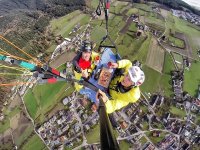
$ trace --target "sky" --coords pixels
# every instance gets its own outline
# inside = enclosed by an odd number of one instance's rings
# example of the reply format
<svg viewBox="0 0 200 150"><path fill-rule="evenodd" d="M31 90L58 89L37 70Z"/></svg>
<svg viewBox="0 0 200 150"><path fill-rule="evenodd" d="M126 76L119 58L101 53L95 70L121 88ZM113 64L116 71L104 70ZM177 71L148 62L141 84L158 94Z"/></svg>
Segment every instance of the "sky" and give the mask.
<svg viewBox="0 0 200 150"><path fill-rule="evenodd" d="M189 4L190 5L195 7L200 10L200 0L181 0Z"/></svg>

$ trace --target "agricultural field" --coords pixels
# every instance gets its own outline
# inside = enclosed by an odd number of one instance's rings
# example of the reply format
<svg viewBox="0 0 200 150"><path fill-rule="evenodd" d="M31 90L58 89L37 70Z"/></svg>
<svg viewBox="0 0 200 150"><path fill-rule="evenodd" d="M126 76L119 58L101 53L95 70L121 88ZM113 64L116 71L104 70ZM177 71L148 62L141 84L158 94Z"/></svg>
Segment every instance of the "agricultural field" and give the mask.
<svg viewBox="0 0 200 150"><path fill-rule="evenodd" d="M163 69L164 59L164 51L158 44L156 40L157 39L152 39L151 42L149 49L147 58L146 62L146 66L147 65L157 71L161 73Z"/></svg>
<svg viewBox="0 0 200 150"><path fill-rule="evenodd" d="M35 150L37 147L37 150L49 150L47 148L38 136L36 134L32 136L31 136L28 141L29 142L27 142L23 145L22 150Z"/></svg>
<svg viewBox="0 0 200 150"><path fill-rule="evenodd" d="M24 98L25 103L30 114L33 119L37 119L39 122L44 121L44 120L46 116L45 114L49 111L62 99L74 91L74 89L71 85L71 87L66 93L65 91L70 84L63 82L57 82L59 83L51 84L37 85L33 90L29 90L27 94Z"/></svg>
<svg viewBox="0 0 200 150"><path fill-rule="evenodd" d="M184 48L185 46L184 41L180 39L170 36L169 37L169 41L172 45L180 48Z"/></svg>
<svg viewBox="0 0 200 150"><path fill-rule="evenodd" d="M50 29L52 30L54 34L58 35L62 35L64 37L68 37L69 32L73 29L76 24L80 23L80 25L82 25L88 23L90 17L82 12L78 10L76 11L75 11L63 17L56 19L52 20L51 23L52 28Z"/></svg>
<svg viewBox="0 0 200 150"><path fill-rule="evenodd" d="M184 33L187 37L189 41L190 47L191 45L193 57L198 59L198 57L196 53L197 53L197 49L199 49L200 47L200 42L198 40L200 36L200 27L195 26L194 28L194 25L190 25L192 24L186 21L173 16L175 22L174 25L174 29L179 32Z"/></svg>
<svg viewBox="0 0 200 150"><path fill-rule="evenodd" d="M200 69L199 65L200 67L200 62L198 62L194 61L189 69L190 70L185 70L184 77L184 84L183 89L193 96L196 97L197 97L198 87L198 86L200 83L200 71L199 67Z"/></svg>
<svg viewBox="0 0 200 150"><path fill-rule="evenodd" d="M174 53L172 53L172 54L179 69L182 69L183 67L183 58L180 54Z"/></svg>

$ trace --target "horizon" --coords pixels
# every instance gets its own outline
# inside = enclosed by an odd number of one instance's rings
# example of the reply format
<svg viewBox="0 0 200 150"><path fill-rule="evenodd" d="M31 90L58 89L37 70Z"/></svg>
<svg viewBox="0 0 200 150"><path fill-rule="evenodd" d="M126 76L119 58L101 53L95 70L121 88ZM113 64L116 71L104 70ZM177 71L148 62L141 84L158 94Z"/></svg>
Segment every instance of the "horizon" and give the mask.
<svg viewBox="0 0 200 150"><path fill-rule="evenodd" d="M199 10L200 10L200 2L199 2L195 0L181 0L193 7Z"/></svg>

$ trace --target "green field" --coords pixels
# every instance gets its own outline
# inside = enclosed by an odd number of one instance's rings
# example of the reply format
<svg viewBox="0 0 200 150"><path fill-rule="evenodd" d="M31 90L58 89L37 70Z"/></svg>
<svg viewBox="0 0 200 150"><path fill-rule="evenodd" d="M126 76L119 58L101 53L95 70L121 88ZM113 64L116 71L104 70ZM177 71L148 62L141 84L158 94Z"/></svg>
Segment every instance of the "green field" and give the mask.
<svg viewBox="0 0 200 150"><path fill-rule="evenodd" d="M158 72L150 68L145 65L143 66L143 70L146 76L145 75L145 80L144 84L141 85L141 88L142 92L154 92L159 91L164 94L164 95L169 97L169 96L173 94L172 88L170 84L171 80L171 78L170 71L174 69L174 66L171 58L169 54L169 53L166 52L165 55L165 59L163 69L163 73L161 74Z"/></svg>
<svg viewBox="0 0 200 150"><path fill-rule="evenodd" d="M63 82L57 82L59 83L51 84L37 85L33 90L29 90L27 94L24 98L25 103L27 107L28 111L33 119L35 119L39 116L43 117L42 120L45 119L45 114L55 106L61 99L70 94L74 91L74 88L67 83ZM68 86L70 86L70 91L69 89L66 93L65 90Z"/></svg>
<svg viewBox="0 0 200 150"><path fill-rule="evenodd" d="M4 112L3 112L5 116L5 119L4 120L0 122L0 133L2 133L8 129L10 128L10 118L11 118L17 114L20 113L21 109L20 111L19 105L18 107L13 108L9 110L8 109L4 109Z"/></svg>
<svg viewBox="0 0 200 150"><path fill-rule="evenodd" d="M37 101L32 90L28 90L27 94L24 96L24 98L25 104L31 117L32 118L36 118L38 109L38 106Z"/></svg>
<svg viewBox="0 0 200 150"><path fill-rule="evenodd" d="M124 141L120 141L119 144L119 146L121 150L129 150L129 149L131 145L131 144L123 140Z"/></svg>
<svg viewBox="0 0 200 150"><path fill-rule="evenodd" d="M197 97L198 85L200 85L200 62L193 62L190 68L189 67L189 71L187 70L185 70L184 77L184 84L183 89L193 96L196 97Z"/></svg>
<svg viewBox="0 0 200 150"><path fill-rule="evenodd" d="M182 119L186 116L186 114L185 110L181 110L181 109L174 107L176 106L171 106L170 111L171 113L178 116Z"/></svg>
<svg viewBox="0 0 200 150"><path fill-rule="evenodd" d="M61 35L65 37L67 37L69 33L74 27L76 24L80 23L80 25L85 24L89 21L89 16L78 10L76 11L75 11L67 15L57 19L52 20L51 23L52 31L57 35Z"/></svg>
<svg viewBox="0 0 200 150"><path fill-rule="evenodd" d="M97 25L98 26L96 26L92 29L91 36L91 40L92 38L94 42L99 43L103 38L106 34L106 32L105 28L102 27Z"/></svg>
<svg viewBox="0 0 200 150"><path fill-rule="evenodd" d="M176 17L174 17L175 25L174 23L175 30L180 32L185 33L185 34L187 37L189 41L189 43L193 50L193 56L197 58L198 57L196 53L196 50L199 49L200 45L200 37L199 39L200 35L200 27L192 28L194 27L191 27L195 25L190 25L192 24L184 20L180 19ZM198 28L199 30L196 29Z"/></svg>
<svg viewBox="0 0 200 150"><path fill-rule="evenodd" d="M100 131L99 133L100 129L99 123L97 126L96 126L92 129L90 129L90 132L86 134L87 143L90 144L98 142L100 142Z"/></svg>
<svg viewBox="0 0 200 150"><path fill-rule="evenodd" d="M145 81L141 86L141 90L144 92L153 92L158 91L159 87L159 82L161 78L161 74L158 72L146 66L143 66L143 69L146 76L145 77Z"/></svg>
<svg viewBox="0 0 200 150"><path fill-rule="evenodd" d="M35 149L40 150L46 150L47 149L43 142L41 140L37 135L35 135L31 137L25 145L23 145L22 150L37 150Z"/></svg>
<svg viewBox="0 0 200 150"><path fill-rule="evenodd" d="M180 48L184 48L184 44L185 45L183 40L170 36L169 37L169 42L172 43L173 43L173 45Z"/></svg>

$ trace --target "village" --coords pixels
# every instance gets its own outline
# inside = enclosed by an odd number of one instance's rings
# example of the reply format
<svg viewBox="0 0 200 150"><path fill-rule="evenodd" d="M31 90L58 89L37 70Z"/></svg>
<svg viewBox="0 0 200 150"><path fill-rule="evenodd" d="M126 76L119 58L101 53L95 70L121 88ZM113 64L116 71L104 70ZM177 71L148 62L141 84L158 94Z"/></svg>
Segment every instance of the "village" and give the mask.
<svg viewBox="0 0 200 150"><path fill-rule="evenodd" d="M197 90L197 97L193 97L183 90L184 80L184 69L189 70L191 65L187 55L185 55L185 60L180 63L184 64L182 69L171 70L171 87L173 91L173 97L166 97L159 93L143 93L138 103L130 104L121 110L117 111L113 114L116 120L114 129L118 135L117 140L120 141L125 140L132 145L136 149L148 150L161 149L169 149L174 150L179 149L189 149L196 144L200 144L200 127L196 120L200 115L200 84ZM89 101L90 100L74 91L71 95L67 96L60 101L65 109L60 110L48 118L41 124L34 125L35 130L46 146L50 149L62 149L65 147L69 148L82 147L85 149L94 149L98 150L100 147L100 143L88 144L86 136L94 128L99 125L99 120L98 107ZM78 52L83 38L83 37L90 38L90 31L92 28L89 23L82 33L78 33L82 27L80 24L76 24L69 34L71 38L59 36L56 39L57 46L51 56L50 62L54 62L61 55L71 50ZM166 43L165 38L162 39L164 31L158 30L141 23L138 14L131 14L127 20L136 23L137 32L136 33L136 37L145 36L145 32L149 32L157 38L160 45L166 48L171 48L174 46L165 45ZM23 97L26 93L28 89L32 89L40 80L40 78L28 77L24 75L22 78L32 84L26 84L19 87L15 85L12 89L11 101L18 94ZM176 16L186 20L196 25L200 25L200 17L191 13L176 10L172 10L174 16ZM72 73L72 63L68 61L65 65L66 69L61 71L63 74L67 75ZM173 113L170 110L170 106L184 113L183 117ZM157 138L159 142L153 142L152 138ZM1 113L0 120L4 120L4 115ZM92 18L97 17L93 13ZM157 8L153 8L156 12ZM7 103L4 104L6 107Z"/></svg>

